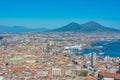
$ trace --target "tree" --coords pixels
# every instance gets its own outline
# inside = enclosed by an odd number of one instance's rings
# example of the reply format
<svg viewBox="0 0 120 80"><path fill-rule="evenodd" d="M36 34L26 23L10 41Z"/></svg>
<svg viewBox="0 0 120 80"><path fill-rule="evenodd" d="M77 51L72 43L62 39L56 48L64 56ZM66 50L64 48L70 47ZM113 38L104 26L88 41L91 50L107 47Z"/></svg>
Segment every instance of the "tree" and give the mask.
<svg viewBox="0 0 120 80"><path fill-rule="evenodd" d="M93 72L88 75L94 77L95 75L95 73Z"/></svg>
<svg viewBox="0 0 120 80"><path fill-rule="evenodd" d="M79 76L87 77L88 73L87 71L81 71Z"/></svg>

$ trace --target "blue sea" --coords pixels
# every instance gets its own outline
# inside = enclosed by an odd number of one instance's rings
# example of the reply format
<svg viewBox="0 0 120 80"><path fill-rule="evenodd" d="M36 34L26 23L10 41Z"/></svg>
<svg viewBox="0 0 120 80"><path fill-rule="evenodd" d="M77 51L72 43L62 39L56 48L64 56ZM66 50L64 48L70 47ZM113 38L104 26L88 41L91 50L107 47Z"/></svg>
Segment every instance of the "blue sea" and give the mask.
<svg viewBox="0 0 120 80"><path fill-rule="evenodd" d="M94 52L98 54L100 53L104 53L103 56L117 57L120 57L120 40L113 40L109 41L101 41L90 45L94 47L97 46L102 46L102 48L98 49L99 48L91 49L83 49L82 52L84 54L88 54ZM78 55L77 54L77 56L78 56Z"/></svg>
<svg viewBox="0 0 120 80"><path fill-rule="evenodd" d="M120 57L120 41L119 41L105 45L103 45L103 51L106 53L103 55L107 55L113 57Z"/></svg>

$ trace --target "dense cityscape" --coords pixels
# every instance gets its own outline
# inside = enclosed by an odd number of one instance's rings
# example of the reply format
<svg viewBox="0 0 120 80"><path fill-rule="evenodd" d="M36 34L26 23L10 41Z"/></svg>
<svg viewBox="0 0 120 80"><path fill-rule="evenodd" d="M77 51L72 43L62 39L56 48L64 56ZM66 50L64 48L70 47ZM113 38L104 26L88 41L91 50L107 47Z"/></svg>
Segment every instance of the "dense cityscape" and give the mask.
<svg viewBox="0 0 120 80"><path fill-rule="evenodd" d="M0 0L0 80L120 80L120 0Z"/></svg>
<svg viewBox="0 0 120 80"><path fill-rule="evenodd" d="M2 33L0 34L1 38L0 43L0 80L120 80L120 58L116 57L102 56L102 52L97 53L93 51L92 53L87 54L80 52L84 49L90 49L97 48L98 50L102 46L98 46L92 47L91 44L101 41L108 41L118 39L120 39L120 37L119 33L111 33L113 34L102 33L96 34L92 33L90 34L70 32L40 32L42 33L34 32L28 32L26 33ZM79 53L79 56L75 55Z"/></svg>

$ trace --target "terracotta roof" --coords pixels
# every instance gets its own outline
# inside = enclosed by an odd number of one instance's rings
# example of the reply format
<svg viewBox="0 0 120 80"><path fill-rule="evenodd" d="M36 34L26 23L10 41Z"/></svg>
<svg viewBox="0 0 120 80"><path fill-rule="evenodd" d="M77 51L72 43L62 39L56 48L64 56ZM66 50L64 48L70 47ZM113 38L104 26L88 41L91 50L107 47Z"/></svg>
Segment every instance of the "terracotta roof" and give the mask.
<svg viewBox="0 0 120 80"><path fill-rule="evenodd" d="M116 79L120 79L120 74L116 73L112 73L104 72L99 72L99 76L108 77Z"/></svg>
<svg viewBox="0 0 120 80"><path fill-rule="evenodd" d="M98 80L95 78L90 76L84 79L85 80Z"/></svg>
<svg viewBox="0 0 120 80"><path fill-rule="evenodd" d="M35 71L31 72L31 76L36 76L37 74L37 72L33 72Z"/></svg>
<svg viewBox="0 0 120 80"><path fill-rule="evenodd" d="M13 70L11 71L16 72L21 71L25 68L22 66L18 66L11 69Z"/></svg>

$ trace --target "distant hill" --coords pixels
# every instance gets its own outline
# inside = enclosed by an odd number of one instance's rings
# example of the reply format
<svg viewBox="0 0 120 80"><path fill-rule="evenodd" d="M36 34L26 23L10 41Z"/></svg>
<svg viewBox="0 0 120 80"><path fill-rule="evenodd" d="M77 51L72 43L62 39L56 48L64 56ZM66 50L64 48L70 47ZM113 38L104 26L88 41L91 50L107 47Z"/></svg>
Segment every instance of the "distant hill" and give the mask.
<svg viewBox="0 0 120 80"><path fill-rule="evenodd" d="M0 33L5 32L79 32L86 33L90 33L101 32L99 33L104 32L114 33L112 32L117 33L115 32L119 33L118 32L120 33L120 30L115 29L108 27L106 27L96 22L92 21L82 24L80 24L73 22L69 24L59 28L51 30L44 28L34 28L36 29L27 28L23 26L14 26L12 27L0 25Z"/></svg>
<svg viewBox="0 0 120 80"><path fill-rule="evenodd" d="M77 31L81 29L82 27L80 24L73 22L69 24L60 28L58 28L50 31L57 32L66 32Z"/></svg>
<svg viewBox="0 0 120 80"><path fill-rule="evenodd" d="M120 32L120 30L115 29L107 27L104 26L96 22L92 21L82 24L80 24L73 22L67 25L60 28L58 28L50 31L53 32L81 32L85 33L94 32Z"/></svg>
<svg viewBox="0 0 120 80"><path fill-rule="evenodd" d="M28 28L21 26L15 26L11 27L2 25L0 25L0 32L41 32L49 30L45 28L38 28L34 29Z"/></svg>

